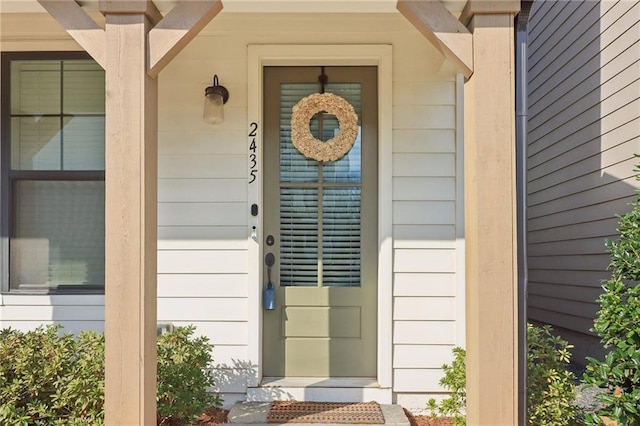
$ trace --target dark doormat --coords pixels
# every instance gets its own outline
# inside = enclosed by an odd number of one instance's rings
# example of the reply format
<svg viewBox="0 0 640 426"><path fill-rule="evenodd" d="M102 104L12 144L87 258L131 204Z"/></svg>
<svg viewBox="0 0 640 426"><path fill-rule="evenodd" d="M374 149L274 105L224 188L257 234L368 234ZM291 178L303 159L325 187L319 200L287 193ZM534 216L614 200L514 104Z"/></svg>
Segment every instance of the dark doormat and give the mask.
<svg viewBox="0 0 640 426"><path fill-rule="evenodd" d="M288 401L274 401L271 405L269 413L267 417L267 423L327 423L350 424L384 424L385 420L380 407L377 402L354 403L314 402Z"/></svg>

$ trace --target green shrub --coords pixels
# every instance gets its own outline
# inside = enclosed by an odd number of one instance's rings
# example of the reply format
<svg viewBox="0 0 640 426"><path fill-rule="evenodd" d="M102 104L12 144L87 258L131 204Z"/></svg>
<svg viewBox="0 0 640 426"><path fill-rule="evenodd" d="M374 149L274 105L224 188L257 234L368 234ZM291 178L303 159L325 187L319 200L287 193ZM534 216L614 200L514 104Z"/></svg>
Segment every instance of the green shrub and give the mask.
<svg viewBox="0 0 640 426"><path fill-rule="evenodd" d="M157 406L158 416L161 422L172 419L185 423L193 421L207 408L221 405L221 401L218 395L214 395L208 392L206 388L214 386L211 349L208 338L203 336L196 338L192 338L195 326L177 328L171 332L165 333L158 338L158 379Z"/></svg>
<svg viewBox="0 0 640 426"><path fill-rule="evenodd" d="M84 332L75 338L70 334L58 335L59 326L47 326L25 333L10 329L0 330L0 424L24 425L98 425L103 423L104 411L104 338L100 333Z"/></svg>
<svg viewBox="0 0 640 426"><path fill-rule="evenodd" d="M623 425L640 425L640 282L640 205L640 193L632 204L632 210L620 218L618 227L619 237L617 241L607 241L607 247L610 254L610 262L611 278L603 283L604 292L599 298L600 309L592 330L598 334L603 344L609 351L602 361L588 357L587 371L584 378L588 382L610 391L599 395L597 399L605 405L597 414L587 415L587 424L602 424L602 415L612 419ZM637 167L635 173L640 171Z"/></svg>
<svg viewBox="0 0 640 426"><path fill-rule="evenodd" d="M465 367L466 352L464 349L457 347L453 349L454 359L451 365L446 364L442 366L444 375L439 384L450 391L449 396L443 399L439 404L432 398L427 402L427 407L433 415L439 414L444 416L453 417L455 426L462 426L466 425L466 418L464 413L466 406L466 365Z"/></svg>
<svg viewBox="0 0 640 426"><path fill-rule="evenodd" d="M577 410L573 403L575 396L575 377L573 373L567 370L571 355L569 350L573 347L558 336L553 335L552 328L548 325L537 327L527 323L527 417L530 425L566 425L576 417Z"/></svg>
<svg viewBox="0 0 640 426"><path fill-rule="evenodd" d="M0 330L0 425L102 425L104 417L104 334L86 331L74 337L70 334L60 334L61 326L45 326L29 332L22 332L11 329ZM186 423L192 421L207 408L220 405L219 397L208 393L207 388L213 386L211 347L206 337L193 338L194 326L176 329L159 337L158 342L158 380L157 403L159 421L173 420Z"/></svg>
<svg viewBox="0 0 640 426"><path fill-rule="evenodd" d="M527 336L528 342L527 361L528 377L527 384L528 398L527 415L529 424L534 425L556 426L570 424L575 419L577 409L572 404L575 397L575 376L566 369L570 359L570 345L565 341L553 335L551 326L537 327L527 323ZM427 404L427 408L434 415L438 414L453 417L455 426L466 425L464 413L466 407L465 370L465 350L460 348L453 348L454 360L452 364L443 366L445 376L440 380L440 384L451 392L448 397L443 400L438 404L434 399L430 399Z"/></svg>

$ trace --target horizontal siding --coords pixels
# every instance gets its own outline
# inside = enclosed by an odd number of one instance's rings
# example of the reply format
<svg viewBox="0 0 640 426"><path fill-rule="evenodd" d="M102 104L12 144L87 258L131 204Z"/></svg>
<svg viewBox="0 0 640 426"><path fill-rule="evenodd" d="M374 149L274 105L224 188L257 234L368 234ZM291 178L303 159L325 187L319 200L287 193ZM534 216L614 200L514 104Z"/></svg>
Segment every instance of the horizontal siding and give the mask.
<svg viewBox="0 0 640 426"><path fill-rule="evenodd" d="M394 248L454 248L456 241L454 225L430 225L402 224L402 225L393 225Z"/></svg>
<svg viewBox="0 0 640 426"><path fill-rule="evenodd" d="M455 297L417 297L394 297L394 320L411 321L429 320L430 321L440 321L449 320L454 321L456 317Z"/></svg>
<svg viewBox="0 0 640 426"><path fill-rule="evenodd" d="M616 237L617 215L626 213L638 185L633 172L638 160L633 155L640 152L640 6L637 2L552 2L536 1L531 14L529 35L528 106L528 239L529 315L531 319L587 334L598 309L597 298L601 291L601 282L609 276L607 269L610 260L606 250L605 241Z"/></svg>
<svg viewBox="0 0 640 426"><path fill-rule="evenodd" d="M163 250L158 252L158 274L187 274L226 273L247 273L247 263L248 265L247 251L243 250Z"/></svg>
<svg viewBox="0 0 640 426"><path fill-rule="evenodd" d="M594 238L611 239L615 235L610 231L615 229L618 221L614 216L604 219L567 225L554 228L545 228L537 230L531 230L528 234L528 243L531 245L541 243L559 241L569 241L573 238Z"/></svg>
<svg viewBox="0 0 640 426"><path fill-rule="evenodd" d="M396 368L393 375L394 385L394 390L397 392L405 392L410 391L417 392L421 391L434 392L443 391L443 387L438 383L442 377L442 371L440 368L426 369L414 369Z"/></svg>
<svg viewBox="0 0 640 426"><path fill-rule="evenodd" d="M570 270L536 269L530 271L529 280L537 285L568 285L573 286L577 285L589 293L591 288L595 288L600 292L602 280L607 279L609 273L603 270L595 271L588 271L582 270L578 271Z"/></svg>
<svg viewBox="0 0 640 426"><path fill-rule="evenodd" d="M104 306L58 305L9 305L5 304L2 309L1 321L18 321L22 320L37 321L51 321L59 323L63 323L67 321L104 321Z"/></svg>
<svg viewBox="0 0 640 426"><path fill-rule="evenodd" d="M431 273L436 272L447 272L454 273L456 270L456 252L452 250L426 249L396 249L394 259L394 271L397 272Z"/></svg>
<svg viewBox="0 0 640 426"><path fill-rule="evenodd" d="M158 174L160 179L167 179L171 178L180 179L230 179L234 178L241 179L246 178L247 163L245 155L165 155L161 153L158 160Z"/></svg>
<svg viewBox="0 0 640 426"><path fill-rule="evenodd" d="M246 226L160 226L158 229L158 250L176 250L180 249L189 250L215 249L220 250L226 249L239 250L246 250L248 245L248 232Z"/></svg>
<svg viewBox="0 0 640 426"><path fill-rule="evenodd" d="M398 201L393 203L393 209L394 223L402 225L454 225L456 218L455 209L456 205L455 202L441 201L418 201L412 202Z"/></svg>
<svg viewBox="0 0 640 426"><path fill-rule="evenodd" d="M244 298L164 298L158 299L158 321L162 322L169 321L197 322L200 321L229 321L233 322L242 321L246 321L247 315L247 300Z"/></svg>
<svg viewBox="0 0 640 426"><path fill-rule="evenodd" d="M456 273L396 273L394 277L394 296L399 297L454 297L456 294Z"/></svg>
<svg viewBox="0 0 640 426"><path fill-rule="evenodd" d="M211 203L200 202L196 203L160 203L158 206L158 225L162 227L167 226L237 226L246 225L247 221L246 214L247 203Z"/></svg>
<svg viewBox="0 0 640 426"><path fill-rule="evenodd" d="M78 334L83 331L89 331L104 332L104 321L80 320L62 320L40 319L36 320L24 319L29 318L29 314L25 311L20 317L20 319L13 320L7 319L0 319L0 324L1 328L10 328L25 332L34 330L39 327L47 325L63 325L62 331L66 333Z"/></svg>
<svg viewBox="0 0 640 426"><path fill-rule="evenodd" d="M189 273L187 274L159 274L157 282L157 290L159 298L193 297L214 298L227 298L231 297L242 298L246 298L248 293L248 284L247 275L242 273L234 274L199 274Z"/></svg>
<svg viewBox="0 0 640 426"><path fill-rule="evenodd" d="M449 345L396 345L393 353L394 367L410 368L413 369L417 368L426 369L441 368L443 364L451 363L453 359L453 346Z"/></svg>
<svg viewBox="0 0 640 426"><path fill-rule="evenodd" d="M456 342L456 325L454 321L415 321L395 320L393 330L393 340L394 344L427 345L454 345Z"/></svg>
<svg viewBox="0 0 640 426"><path fill-rule="evenodd" d="M410 153L412 154L400 153L394 154L393 161L394 177L451 177L455 176L455 154L439 153L428 154L424 153Z"/></svg>
<svg viewBox="0 0 640 426"><path fill-rule="evenodd" d="M455 123L455 85L453 81L422 84L418 82L394 83L393 201L394 295L393 310L393 384L397 398L404 398L410 407L422 407L424 402L417 404L410 398L427 393L443 393L439 381L442 376L441 366L452 359L452 348L458 341L456 321L459 317L456 300L459 270L456 235L458 200L456 171L457 167Z"/></svg>
<svg viewBox="0 0 640 426"><path fill-rule="evenodd" d="M414 154L420 153L433 154L450 154L455 153L455 129L449 129L443 130L441 129L393 129L393 152L397 154L405 153Z"/></svg>
<svg viewBox="0 0 640 426"><path fill-rule="evenodd" d="M628 143L637 136L637 130L640 126L640 118L636 118L623 124L604 135L598 134L595 139L600 139L600 144L595 143L590 139L581 144L566 144L566 151L550 148L546 151L532 157L529 166L529 189L531 193L548 188L556 183L554 179L554 172L561 169L568 180L599 172L599 163L606 167L610 167L616 165L620 158L619 151L632 149L633 145ZM533 157L545 161L543 162L536 162Z"/></svg>

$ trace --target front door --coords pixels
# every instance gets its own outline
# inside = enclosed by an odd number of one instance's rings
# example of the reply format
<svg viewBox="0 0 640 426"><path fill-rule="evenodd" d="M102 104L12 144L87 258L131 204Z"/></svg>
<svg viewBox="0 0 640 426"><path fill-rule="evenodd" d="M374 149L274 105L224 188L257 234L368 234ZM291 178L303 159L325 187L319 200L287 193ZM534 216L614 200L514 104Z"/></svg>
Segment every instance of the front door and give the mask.
<svg viewBox="0 0 640 426"><path fill-rule="evenodd" d="M264 71L264 197L265 211L264 254L272 253L276 259L271 271L271 279L275 285L276 305L274 310L265 310L263 320L263 377L376 377L377 357L377 259L378 255L377 216L377 67L313 67L266 67ZM343 156L335 161L322 162L305 156L293 146L291 139L291 109L305 96L323 91L340 96L353 106L358 117L358 135L352 148ZM325 113L314 115L309 124L312 134L323 142L338 134L339 122L335 116ZM268 279L265 265L264 281Z"/></svg>

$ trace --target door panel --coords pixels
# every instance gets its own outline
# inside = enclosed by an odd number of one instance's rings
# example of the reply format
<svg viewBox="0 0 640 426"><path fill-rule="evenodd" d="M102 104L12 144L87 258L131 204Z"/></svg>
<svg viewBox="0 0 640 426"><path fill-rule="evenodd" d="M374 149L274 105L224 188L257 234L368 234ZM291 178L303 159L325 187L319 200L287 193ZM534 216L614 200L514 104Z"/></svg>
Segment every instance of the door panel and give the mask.
<svg viewBox="0 0 640 426"><path fill-rule="evenodd" d="M263 376L268 377L376 377L377 322L377 67L324 67L328 80L323 90L340 95L353 105L359 118L360 131L354 146L345 156L334 162L319 162L305 157L291 144L291 109L302 97L322 91L319 79L322 67L265 67L264 74L264 236L274 236L273 246L264 245L264 253L272 253L277 257L271 273L276 290L276 310L263 312ZM324 113L313 117L309 125L315 137L325 141L336 135L339 124L335 116ZM265 267L264 281L268 279Z"/></svg>

